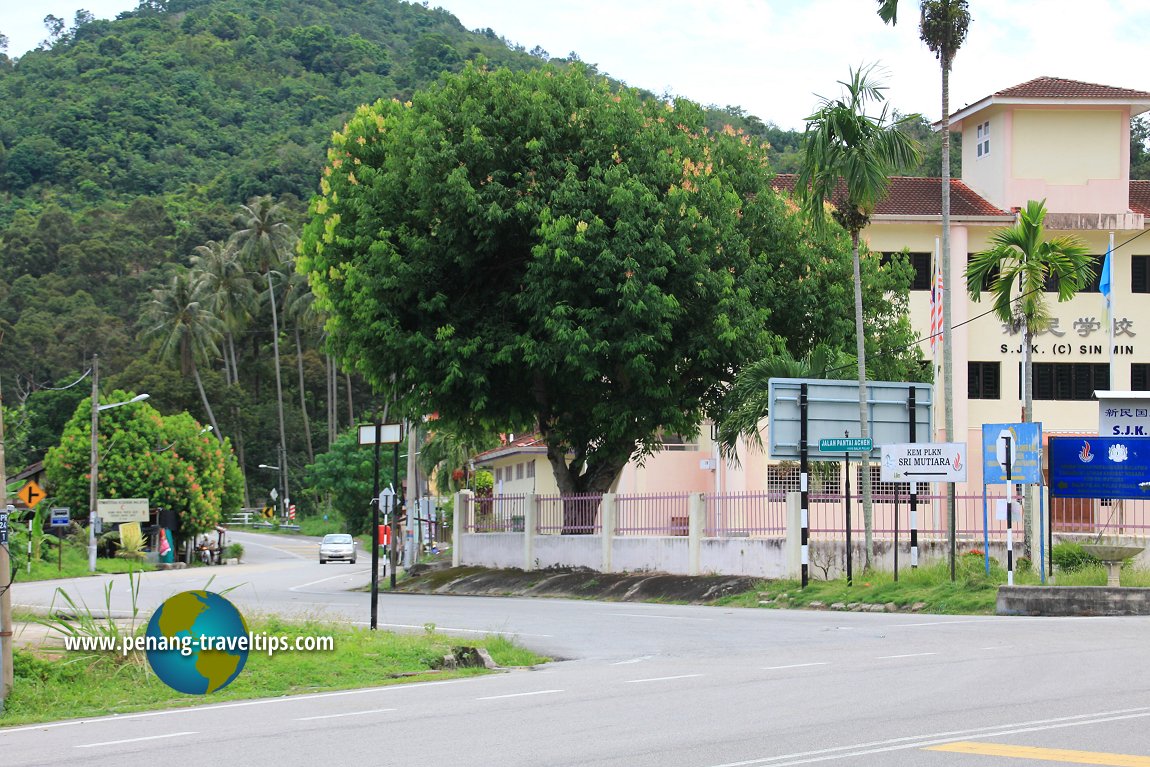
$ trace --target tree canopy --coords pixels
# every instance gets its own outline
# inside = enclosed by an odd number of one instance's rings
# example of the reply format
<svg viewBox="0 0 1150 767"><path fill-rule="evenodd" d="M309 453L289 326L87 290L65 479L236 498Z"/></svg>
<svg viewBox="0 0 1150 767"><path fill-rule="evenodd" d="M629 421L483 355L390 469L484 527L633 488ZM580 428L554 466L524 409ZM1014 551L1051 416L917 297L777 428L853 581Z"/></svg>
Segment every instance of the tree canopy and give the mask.
<svg viewBox="0 0 1150 767"><path fill-rule="evenodd" d="M770 188L766 148L733 130L709 133L702 108L687 101L653 102L575 67L518 73L472 65L405 102L383 101L361 108L332 142L320 194L312 203L299 260L325 313L332 349L379 388L392 391L407 414L436 412L445 423L475 427L534 422L548 444L549 457L562 492L605 491L629 458L656 450L661 430L692 433L705 413L717 412L725 388L743 366L784 343L788 325L818 311L816 302L772 323L772 307L762 298L780 289L775 263L789 264L817 281L820 270L811 262L849 259L841 240L825 239L814 249L787 220L794 214Z"/></svg>

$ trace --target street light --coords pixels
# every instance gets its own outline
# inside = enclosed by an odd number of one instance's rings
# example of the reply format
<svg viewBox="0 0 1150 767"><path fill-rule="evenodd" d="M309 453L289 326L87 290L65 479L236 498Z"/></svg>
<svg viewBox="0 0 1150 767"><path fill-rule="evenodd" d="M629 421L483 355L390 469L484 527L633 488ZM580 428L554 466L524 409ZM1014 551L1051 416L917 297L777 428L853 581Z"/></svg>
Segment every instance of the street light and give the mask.
<svg viewBox="0 0 1150 767"><path fill-rule="evenodd" d="M166 451L170 449L176 445L176 441L174 441L168 445L153 452L157 453L161 453ZM197 436L199 436L212 431L213 427L210 425L206 426L198 432ZM145 397L148 395L144 395Z"/></svg>
<svg viewBox="0 0 1150 767"><path fill-rule="evenodd" d="M97 504L98 492L98 415L101 411L139 402L150 398L147 393L140 394L127 401L117 403L99 404L98 376L98 355L93 355L93 370L91 428L90 477L90 502L88 551L89 571L93 573L96 571L96 547L95 528L98 516Z"/></svg>
<svg viewBox="0 0 1150 767"><path fill-rule="evenodd" d="M258 468L276 471L277 472L281 472L281 468L277 466L260 463ZM279 494L273 487L272 494L273 501L279 502L279 499L275 496ZM283 500L283 509L287 508L288 499L285 497ZM280 484L278 480L276 484Z"/></svg>

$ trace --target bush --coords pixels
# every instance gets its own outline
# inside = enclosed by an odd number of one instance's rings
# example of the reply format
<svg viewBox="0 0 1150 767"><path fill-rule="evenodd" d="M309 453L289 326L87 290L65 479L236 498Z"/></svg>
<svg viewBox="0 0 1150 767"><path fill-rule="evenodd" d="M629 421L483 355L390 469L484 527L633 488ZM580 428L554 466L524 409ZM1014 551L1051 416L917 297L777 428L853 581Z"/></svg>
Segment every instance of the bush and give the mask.
<svg viewBox="0 0 1150 767"><path fill-rule="evenodd" d="M244 551L243 545L237 542L233 542L226 547L225 554L225 559L235 559L239 562L242 558Z"/></svg>
<svg viewBox="0 0 1150 767"><path fill-rule="evenodd" d="M1051 554L1053 563L1062 572L1075 572L1087 568L1101 565L1101 561L1084 550L1081 545L1073 542L1061 542L1054 545Z"/></svg>

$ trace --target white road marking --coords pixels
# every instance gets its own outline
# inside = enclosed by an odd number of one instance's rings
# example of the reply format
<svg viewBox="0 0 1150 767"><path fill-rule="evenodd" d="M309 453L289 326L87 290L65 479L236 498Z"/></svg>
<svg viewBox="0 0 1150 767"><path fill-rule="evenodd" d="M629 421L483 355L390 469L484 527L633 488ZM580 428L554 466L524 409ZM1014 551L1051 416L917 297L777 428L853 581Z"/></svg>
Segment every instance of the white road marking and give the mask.
<svg viewBox="0 0 1150 767"><path fill-rule="evenodd" d="M894 623L886 628L922 627L942 626L977 623L1001 622L994 618L983 618L979 619L959 620L945 620L915 623Z"/></svg>
<svg viewBox="0 0 1150 767"><path fill-rule="evenodd" d="M930 656L937 655L935 652L926 652L922 653L903 654L884 656L879 656L875 659L895 659Z"/></svg>
<svg viewBox="0 0 1150 767"><path fill-rule="evenodd" d="M314 716L298 718L294 721L306 721L330 719L351 716L355 716L396 711L398 709L392 708L386 708L335 714Z"/></svg>
<svg viewBox="0 0 1150 767"><path fill-rule="evenodd" d="M221 704L212 704L159 711L72 720L6 728L0 728L0 742L7 734L29 731L34 731L87 724L96 724L112 721L119 721L204 712L235 708L302 701L376 693L396 690L415 689L472 682L477 681L478 677L472 678L382 686L351 690L271 698Z"/></svg>
<svg viewBox="0 0 1150 767"><path fill-rule="evenodd" d="M244 540L244 545L254 546L269 549L301 559L310 561L311 557L305 557L299 554L289 550L280 548L276 546L269 545L250 540Z"/></svg>
<svg viewBox="0 0 1150 767"><path fill-rule="evenodd" d="M687 616L673 616L649 614L641 614L618 612L613 611L604 613L613 616L662 619L679 620L710 621L715 619Z"/></svg>
<svg viewBox="0 0 1150 767"><path fill-rule="evenodd" d="M186 732L182 732L151 736L95 743L76 745L75 748L88 748L123 744L184 736L197 734L199 733L191 730Z"/></svg>
<svg viewBox="0 0 1150 767"><path fill-rule="evenodd" d="M626 680L625 683L640 683L660 681L665 681L699 677L706 676L703 674L688 674L686 675L682 675L653 678L630 680Z"/></svg>
<svg viewBox="0 0 1150 767"><path fill-rule="evenodd" d="M477 700L493 700L520 697L560 693L564 692L564 690L553 689L551 690L545 690L528 692L502 695L481 697L477 698Z"/></svg>
<svg viewBox="0 0 1150 767"><path fill-rule="evenodd" d="M829 664L826 662L813 662L809 663L795 664L771 667L765 667L761 670L779 670L809 667L827 665Z"/></svg>
<svg viewBox="0 0 1150 767"><path fill-rule="evenodd" d="M713 765L710 767L748 767L752 765L770 765L780 767L867 755L892 751L914 749L951 742L962 739L995 737L1145 717L1150 716L1150 707L1137 708L1021 722L1012 724L955 731L949 731L860 743L856 744Z"/></svg>
<svg viewBox="0 0 1150 767"><path fill-rule="evenodd" d="M639 657L610 664L614 666L619 665L623 665L632 664L644 661L649 659L653 656L649 655Z"/></svg>
<svg viewBox="0 0 1150 767"><path fill-rule="evenodd" d="M314 585L328 581L342 578L346 578L366 572L370 572L370 569L365 570L361 569L347 572L302 584L294 587L290 587L288 590L292 592Z"/></svg>
<svg viewBox="0 0 1150 767"><path fill-rule="evenodd" d="M503 631L492 629L483 630L460 628L447 627L436 625L434 631L469 633L488 635L500 635L518 637L553 638L552 635L534 634L515 631ZM413 624L376 623L380 627L390 627L420 629L426 629L426 624L417 625ZM370 625L370 621L353 621L353 625Z"/></svg>

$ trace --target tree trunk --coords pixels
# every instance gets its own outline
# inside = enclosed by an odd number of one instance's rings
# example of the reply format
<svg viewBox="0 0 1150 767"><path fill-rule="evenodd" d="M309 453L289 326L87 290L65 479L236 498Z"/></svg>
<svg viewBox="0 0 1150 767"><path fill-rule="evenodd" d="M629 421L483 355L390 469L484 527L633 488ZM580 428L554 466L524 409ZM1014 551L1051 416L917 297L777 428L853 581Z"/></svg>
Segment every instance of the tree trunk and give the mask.
<svg viewBox="0 0 1150 767"><path fill-rule="evenodd" d="M336 382L334 361L331 356L325 353L326 390L327 394L326 400L327 430L327 446L329 451L337 439L338 427L336 422L337 414L336 398L338 389Z"/></svg>
<svg viewBox="0 0 1150 767"><path fill-rule="evenodd" d="M280 441L280 465L281 491L285 510L290 498L286 444L286 431L285 427L279 350L278 345L278 319L271 273L269 269L267 277L273 324L273 345Z"/></svg>
<svg viewBox="0 0 1150 767"><path fill-rule="evenodd" d="M563 535L586 535L595 533L595 522L602 494L608 491L627 461L594 462L587 465L587 470L578 474L573 471L568 463L566 449L548 444L547 455L561 495L565 498L563 502Z"/></svg>
<svg viewBox="0 0 1150 767"><path fill-rule="evenodd" d="M297 365L300 401L305 437L306 447L309 464L314 463L314 456L309 418L306 405L303 362L300 330L297 325L294 329L297 356Z"/></svg>
<svg viewBox="0 0 1150 767"><path fill-rule="evenodd" d="M859 251L859 231L851 231L854 286L856 336L856 349L858 365L859 397L859 432L858 436L865 439L869 436L869 424L867 404L866 369L860 258ZM873 557L873 517L869 453L864 451L861 455L861 488L865 535L864 570L871 570Z"/></svg>
<svg viewBox="0 0 1150 767"><path fill-rule="evenodd" d="M347 397L348 417L348 422L349 428L355 424L354 406L352 392L352 386L349 372L345 376Z"/></svg>
<svg viewBox="0 0 1150 767"><path fill-rule="evenodd" d="M1023 378L1023 402L1022 423L1029 423L1033 421L1033 414L1032 357L1031 348L1033 337L1033 332L1028 322L1024 316L1023 323L1023 358L1022 362ZM1029 559L1033 560L1032 553L1031 506L1032 501L1029 484L1023 488L1023 525L1022 554Z"/></svg>
<svg viewBox="0 0 1150 767"><path fill-rule="evenodd" d="M194 379L213 430L215 436L221 443L223 440L223 436L220 430L212 409L207 398L197 366L193 360L192 368Z"/></svg>
<svg viewBox="0 0 1150 767"><path fill-rule="evenodd" d="M941 168L942 178L941 201L942 230L941 239L941 265L943 277L942 305L943 337L944 421L946 432L946 441L957 441L954 424L952 307L951 296L950 211L950 131L949 108L949 73L951 55L944 52L941 59L942 79L942 147ZM948 539L950 556L951 580L955 579L956 514L955 483L946 483L947 498Z"/></svg>

